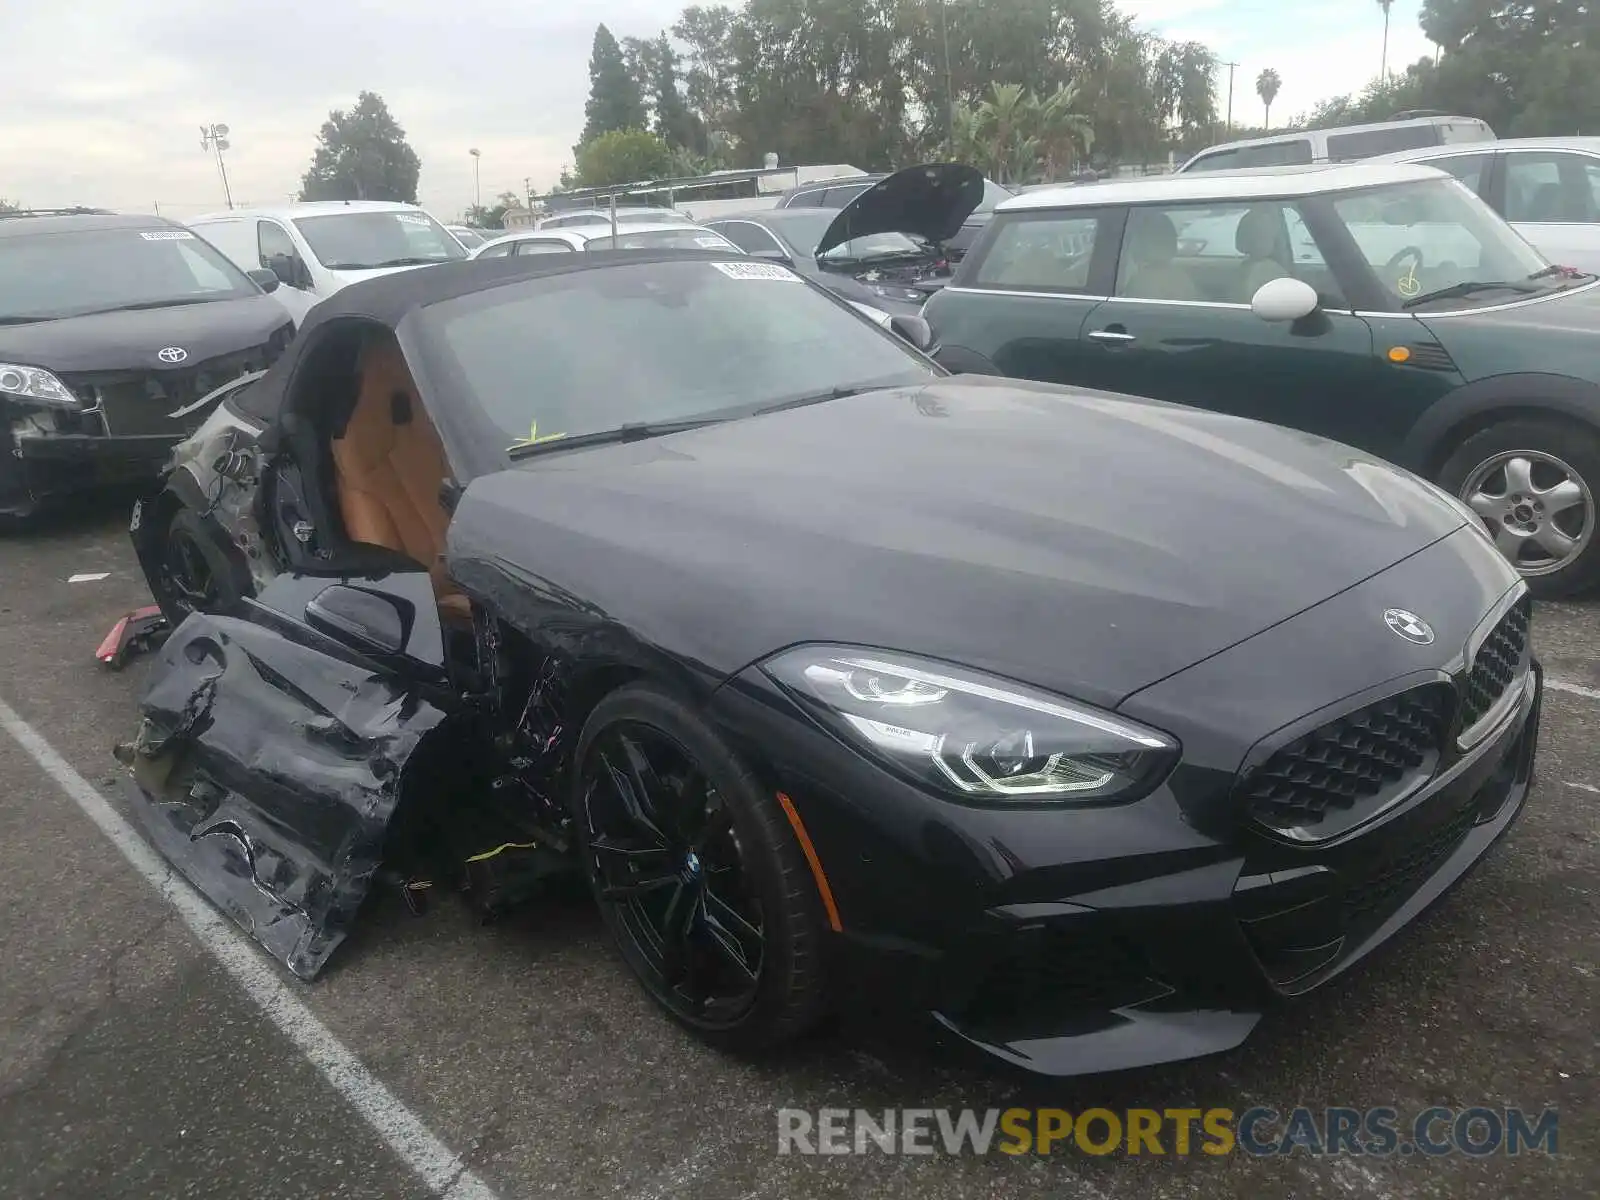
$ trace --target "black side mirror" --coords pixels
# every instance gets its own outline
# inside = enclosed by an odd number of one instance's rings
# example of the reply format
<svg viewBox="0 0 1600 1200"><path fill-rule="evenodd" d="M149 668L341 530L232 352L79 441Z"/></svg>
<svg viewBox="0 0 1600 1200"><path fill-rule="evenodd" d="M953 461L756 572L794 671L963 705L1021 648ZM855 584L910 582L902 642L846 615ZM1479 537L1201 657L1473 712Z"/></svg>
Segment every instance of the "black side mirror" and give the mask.
<svg viewBox="0 0 1600 1200"><path fill-rule="evenodd" d="M303 277L306 273L302 264L292 255L286 253L274 254L268 258L268 267L273 275L285 286L294 287L304 287Z"/></svg>
<svg viewBox="0 0 1600 1200"><path fill-rule="evenodd" d="M280 285L280 280L277 274L272 270L257 268L246 272L249 277L260 286L264 293L273 293Z"/></svg>
<svg viewBox="0 0 1600 1200"><path fill-rule="evenodd" d="M407 604L397 598L343 584L335 584L322 591L306 605L306 619L310 626L355 649L367 652L396 654L404 650L414 615Z"/></svg>
<svg viewBox="0 0 1600 1200"><path fill-rule="evenodd" d="M890 327L891 331L923 353L930 353L935 345L934 336L929 324L922 316L901 314L891 316Z"/></svg>

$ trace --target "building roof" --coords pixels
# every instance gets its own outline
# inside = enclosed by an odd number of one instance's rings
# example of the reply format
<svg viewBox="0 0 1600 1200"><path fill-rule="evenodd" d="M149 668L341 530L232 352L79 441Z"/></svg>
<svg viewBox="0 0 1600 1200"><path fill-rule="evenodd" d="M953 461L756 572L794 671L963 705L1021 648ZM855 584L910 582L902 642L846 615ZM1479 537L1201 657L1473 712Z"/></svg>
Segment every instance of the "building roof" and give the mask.
<svg viewBox="0 0 1600 1200"><path fill-rule="evenodd" d="M1145 203L1292 197L1440 178L1440 171L1418 164L1362 162L1356 163L1263 168L1249 170L1184 173L1129 180L1112 180L1059 187L1024 193L997 205L997 213L1046 209L1091 207Z"/></svg>

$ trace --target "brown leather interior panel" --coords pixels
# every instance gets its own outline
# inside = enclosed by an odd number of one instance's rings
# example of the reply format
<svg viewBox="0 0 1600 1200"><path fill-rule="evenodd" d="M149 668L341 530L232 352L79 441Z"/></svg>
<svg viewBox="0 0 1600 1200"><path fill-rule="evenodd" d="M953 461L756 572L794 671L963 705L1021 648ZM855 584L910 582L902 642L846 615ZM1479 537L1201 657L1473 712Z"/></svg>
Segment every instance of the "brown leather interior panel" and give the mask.
<svg viewBox="0 0 1600 1200"><path fill-rule="evenodd" d="M441 441L422 404L399 347L391 338L369 342L361 354L359 398L342 434L331 441L338 503L348 536L355 541L383 546L405 554L429 569L442 608L449 617L471 612L466 599L443 572L443 556L448 517L438 498L448 469Z"/></svg>

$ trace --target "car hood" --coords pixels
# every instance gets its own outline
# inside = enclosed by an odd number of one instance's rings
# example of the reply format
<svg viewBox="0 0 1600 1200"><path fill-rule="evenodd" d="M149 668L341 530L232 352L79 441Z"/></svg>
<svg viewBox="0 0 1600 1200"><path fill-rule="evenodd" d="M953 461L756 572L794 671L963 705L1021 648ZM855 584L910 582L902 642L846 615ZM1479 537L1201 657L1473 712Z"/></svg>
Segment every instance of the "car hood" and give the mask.
<svg viewBox="0 0 1600 1200"><path fill-rule="evenodd" d="M853 239L878 233L901 232L940 243L956 234L984 197L984 176L976 168L960 163L938 163L908 167L877 182L841 209L813 251L818 256Z"/></svg>
<svg viewBox="0 0 1600 1200"><path fill-rule="evenodd" d="M904 650L956 661L1106 705L1296 614L1417 552L1466 523L1442 494L1383 461L1309 435L1171 404L967 375L921 387L881 391L635 443L548 453L473 482L461 500L449 534L449 570L510 619L552 637L597 622L717 679L796 642L833 641Z"/></svg>
<svg viewBox="0 0 1600 1200"><path fill-rule="evenodd" d="M56 372L186 369L211 358L259 346L288 321L282 305L266 294L242 298L154 309L100 313L22 325L0 327L0 360L36 366ZM166 347L184 350L183 360L173 363L163 362L157 354Z"/></svg>

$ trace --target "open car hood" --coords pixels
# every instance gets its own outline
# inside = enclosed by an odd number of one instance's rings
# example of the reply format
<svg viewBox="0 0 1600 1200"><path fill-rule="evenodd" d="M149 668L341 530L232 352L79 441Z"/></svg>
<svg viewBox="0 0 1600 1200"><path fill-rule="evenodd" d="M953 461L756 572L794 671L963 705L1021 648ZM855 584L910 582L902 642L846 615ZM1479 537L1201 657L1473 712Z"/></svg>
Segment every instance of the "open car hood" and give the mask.
<svg viewBox="0 0 1600 1200"><path fill-rule="evenodd" d="M982 201L985 188L983 174L974 167L958 163L936 163L908 167L874 184L840 211L814 250L818 256L855 238L886 232L903 233L940 243L957 234L966 219Z"/></svg>

